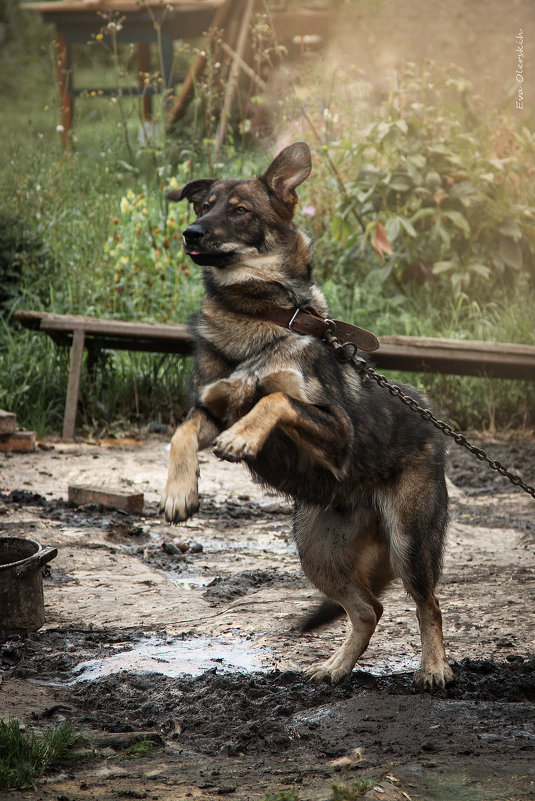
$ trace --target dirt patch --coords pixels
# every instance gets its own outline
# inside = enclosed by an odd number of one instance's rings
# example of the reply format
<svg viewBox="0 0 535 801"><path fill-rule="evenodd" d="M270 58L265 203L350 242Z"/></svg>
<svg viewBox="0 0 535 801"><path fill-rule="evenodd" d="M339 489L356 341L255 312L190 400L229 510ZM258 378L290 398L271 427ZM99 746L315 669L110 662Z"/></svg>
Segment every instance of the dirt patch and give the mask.
<svg viewBox="0 0 535 801"><path fill-rule="evenodd" d="M291 536L291 507L276 496L263 494L240 466L221 463L208 454L201 457L201 513L179 528L164 524L156 510L166 465L165 443L155 438L136 445L109 447L82 444L0 459L0 535L27 536L58 548L58 557L49 564L44 583L47 623L37 634L10 638L0 646L0 711L4 717L17 717L37 727L67 719L82 727L99 758L54 776L40 788L38 798L204 798L263 799L264 793L294 786L299 798L321 801L331 798L331 783L351 785L356 774L375 783L367 798L460 799L525 799L533 797L535 778L535 645L533 630L535 539L533 500L453 445L449 463L451 523L444 575L439 592L445 623L445 639L457 681L451 688L431 695L415 691L410 678L420 652L413 605L397 584L386 596L384 618L356 672L337 687L304 682L301 668L331 653L344 637L344 623L307 635L298 634L299 622L319 597L302 575ZM73 481L93 483L129 486L145 494L145 510L138 517L91 506L76 508L67 503L67 485ZM491 454L533 484L535 473L535 440L529 436L475 440ZM125 737L152 737L152 751L132 761L125 757Z"/></svg>

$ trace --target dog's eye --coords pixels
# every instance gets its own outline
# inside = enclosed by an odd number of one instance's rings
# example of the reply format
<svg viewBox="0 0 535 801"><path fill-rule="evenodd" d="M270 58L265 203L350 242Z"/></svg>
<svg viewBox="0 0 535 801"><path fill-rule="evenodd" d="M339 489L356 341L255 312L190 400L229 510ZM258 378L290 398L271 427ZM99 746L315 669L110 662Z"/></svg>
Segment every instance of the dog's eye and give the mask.
<svg viewBox="0 0 535 801"><path fill-rule="evenodd" d="M204 213L208 211L211 207L211 203L207 202L203 204L201 211Z"/></svg>
<svg viewBox="0 0 535 801"><path fill-rule="evenodd" d="M238 205L233 210L236 215L240 216L247 213L248 209L244 206Z"/></svg>

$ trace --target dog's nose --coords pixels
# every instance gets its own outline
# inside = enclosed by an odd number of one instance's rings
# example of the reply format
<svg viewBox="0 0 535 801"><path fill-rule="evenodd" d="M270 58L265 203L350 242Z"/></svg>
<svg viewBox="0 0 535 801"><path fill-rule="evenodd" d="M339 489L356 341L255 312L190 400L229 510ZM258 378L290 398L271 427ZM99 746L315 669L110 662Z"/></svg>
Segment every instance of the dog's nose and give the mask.
<svg viewBox="0 0 535 801"><path fill-rule="evenodd" d="M193 223L186 228L183 232L183 237L185 242L189 244L193 244L198 243L201 238L205 235L205 230L202 225L197 223Z"/></svg>

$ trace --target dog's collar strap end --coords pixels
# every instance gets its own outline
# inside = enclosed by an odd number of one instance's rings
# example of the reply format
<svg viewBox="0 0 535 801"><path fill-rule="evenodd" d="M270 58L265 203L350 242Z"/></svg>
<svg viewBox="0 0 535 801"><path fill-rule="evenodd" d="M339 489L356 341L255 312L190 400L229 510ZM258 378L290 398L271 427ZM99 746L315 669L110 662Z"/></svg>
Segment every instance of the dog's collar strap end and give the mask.
<svg viewBox="0 0 535 801"><path fill-rule="evenodd" d="M325 339L332 345L336 340L342 343L351 342L360 349L369 352L376 350L379 346L379 341L373 333L359 327L340 321L326 318L311 306L298 307L290 311L277 307L272 307L267 311L256 314L261 319L288 328L297 333Z"/></svg>

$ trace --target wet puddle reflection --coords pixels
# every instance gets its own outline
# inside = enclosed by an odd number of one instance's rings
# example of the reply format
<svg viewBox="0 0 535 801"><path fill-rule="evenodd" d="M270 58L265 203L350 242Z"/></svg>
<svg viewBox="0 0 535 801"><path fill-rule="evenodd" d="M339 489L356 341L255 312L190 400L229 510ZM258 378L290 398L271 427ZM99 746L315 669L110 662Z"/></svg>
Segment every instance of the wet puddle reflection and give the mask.
<svg viewBox="0 0 535 801"><path fill-rule="evenodd" d="M269 650L256 648L247 640L235 638L227 640L220 638L205 636L198 636L185 639L163 638L157 635L148 635L134 645L132 649L115 654L108 657L81 662L74 669L74 678L69 684L84 681L90 681L121 672L152 672L171 677L177 677L181 675L198 676L214 668L221 672L239 671L250 672L265 669Z"/></svg>

